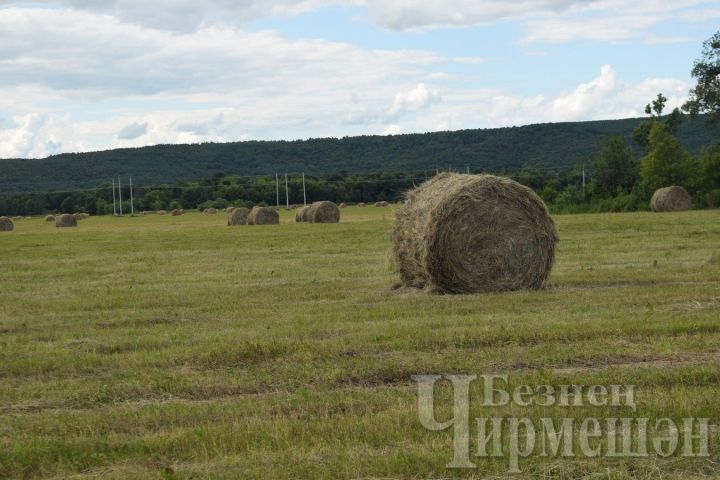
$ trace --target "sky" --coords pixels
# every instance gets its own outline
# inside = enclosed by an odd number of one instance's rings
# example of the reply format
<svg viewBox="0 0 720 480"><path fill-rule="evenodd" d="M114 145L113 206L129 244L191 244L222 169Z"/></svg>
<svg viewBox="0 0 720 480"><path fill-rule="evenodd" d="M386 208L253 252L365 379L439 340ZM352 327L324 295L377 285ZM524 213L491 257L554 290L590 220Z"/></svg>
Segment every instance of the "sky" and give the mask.
<svg viewBox="0 0 720 480"><path fill-rule="evenodd" d="M0 158L38 158L54 154L159 144L381 135L523 125L533 123L641 117L646 104L660 92L668 96L670 109L683 103L692 84L690 71L702 45L720 26L720 1L697 0L76 0L0 1Z"/></svg>

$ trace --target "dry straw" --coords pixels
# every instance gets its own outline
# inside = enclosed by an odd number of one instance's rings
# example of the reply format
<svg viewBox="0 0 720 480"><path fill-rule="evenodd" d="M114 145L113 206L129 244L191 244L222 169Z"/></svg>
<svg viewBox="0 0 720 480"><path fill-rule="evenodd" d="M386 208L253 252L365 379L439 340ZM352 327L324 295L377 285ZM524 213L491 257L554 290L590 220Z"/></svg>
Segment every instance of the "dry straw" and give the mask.
<svg viewBox="0 0 720 480"><path fill-rule="evenodd" d="M77 227L77 220L75 215L67 214L63 214L56 217L55 223L57 228Z"/></svg>
<svg viewBox="0 0 720 480"><path fill-rule="evenodd" d="M157 214L160 215L166 215L167 213L168 212L164 210L161 210L157 211Z"/></svg>
<svg viewBox="0 0 720 480"><path fill-rule="evenodd" d="M555 247L558 239L554 223L544 203L533 191L510 179L487 175L468 175L442 173L407 194L406 202L396 213L396 222L392 235L394 257L403 285L448 293L467 293L541 288L548 277L553 266Z"/></svg>
<svg viewBox="0 0 720 480"><path fill-rule="evenodd" d="M691 197L687 191L682 187L678 186L671 186L669 187L661 188L654 193L651 199L651 209L655 212L661 212L684 211L692 209L692 202Z"/></svg>
<svg viewBox="0 0 720 480"><path fill-rule="evenodd" d="M15 230L14 229L14 224L13 222L10 218L3 216L1 217L0 218L0 231L6 232Z"/></svg>
<svg viewBox="0 0 720 480"><path fill-rule="evenodd" d="M300 207L296 212L296 214L295 219L297 223L305 222L309 222L310 221L309 214L311 205L307 205L307 206Z"/></svg>
<svg viewBox="0 0 720 480"><path fill-rule="evenodd" d="M175 209L171 211L171 216L182 216L184 212L179 209Z"/></svg>
<svg viewBox="0 0 720 480"><path fill-rule="evenodd" d="M380 201L375 203L375 207L388 207L389 205L390 204L386 201Z"/></svg>
<svg viewBox="0 0 720 480"><path fill-rule="evenodd" d="M250 211L248 208L233 208L228 218L228 226L245 225L248 223L248 218Z"/></svg>
<svg viewBox="0 0 720 480"><path fill-rule="evenodd" d="M207 208L205 211L205 213L210 214L217 214L217 209L210 207L212 208Z"/></svg>
<svg viewBox="0 0 720 480"><path fill-rule="evenodd" d="M358 202L360 203L357 203L357 207L366 207L366 203L362 202Z"/></svg>
<svg viewBox="0 0 720 480"><path fill-rule="evenodd" d="M55 220L55 216L53 215L48 215L45 217L45 221L48 222L54 222Z"/></svg>
<svg viewBox="0 0 720 480"><path fill-rule="evenodd" d="M340 211L338 207L335 203L328 201L322 201L318 202L314 202L308 209L305 214L309 223L338 223L340 219Z"/></svg>
<svg viewBox="0 0 720 480"><path fill-rule="evenodd" d="M347 208L348 204L347 206L347 203L343 202L341 203L340 203L339 207L342 208Z"/></svg>
<svg viewBox="0 0 720 480"><path fill-rule="evenodd" d="M250 212L247 218L247 224L250 225L279 224L279 216L278 212L274 209L267 207L263 207L255 206Z"/></svg>

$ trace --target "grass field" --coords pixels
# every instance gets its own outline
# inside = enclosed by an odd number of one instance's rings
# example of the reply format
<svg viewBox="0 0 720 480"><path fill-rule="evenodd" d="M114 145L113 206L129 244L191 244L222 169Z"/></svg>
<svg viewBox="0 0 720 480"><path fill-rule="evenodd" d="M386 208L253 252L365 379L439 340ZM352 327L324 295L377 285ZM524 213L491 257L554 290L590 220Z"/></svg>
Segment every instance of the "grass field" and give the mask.
<svg viewBox="0 0 720 480"><path fill-rule="evenodd" d="M58 229L38 218L17 221L15 231L0 236L0 478L258 478L385 478L506 477L505 458L475 459L479 470L448 470L453 432L428 432L418 423L416 386L409 376L424 373L510 373L510 384L635 384L638 409L634 413L625 407L541 408L501 407L494 414L583 418L588 416L707 417L712 418L710 458L529 458L521 463L527 478L720 478L720 210L653 215L649 213L556 216L561 241L550 288L544 291L438 297L391 290L396 277L388 260L392 209L348 208L340 225L292 224L291 212L283 212L281 226L225 227L226 215L188 214L182 217L90 218L75 229ZM438 404L448 404L451 392L445 385L438 395Z"/></svg>

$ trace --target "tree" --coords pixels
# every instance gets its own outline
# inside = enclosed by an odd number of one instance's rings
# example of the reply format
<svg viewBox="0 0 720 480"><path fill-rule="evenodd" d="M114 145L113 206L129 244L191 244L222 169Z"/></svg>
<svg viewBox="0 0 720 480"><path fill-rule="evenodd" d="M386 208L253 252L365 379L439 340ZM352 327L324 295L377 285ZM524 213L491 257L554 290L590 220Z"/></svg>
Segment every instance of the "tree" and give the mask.
<svg viewBox="0 0 720 480"><path fill-rule="evenodd" d="M697 84L689 93L689 99L683 106L683 110L693 115L704 113L710 113L710 121L715 123L720 122L720 30L703 43L702 56L695 61L691 73L693 78L697 79Z"/></svg>
<svg viewBox="0 0 720 480"><path fill-rule="evenodd" d="M638 144L646 148L649 144L649 135L653 125L658 122L663 122L667 128L670 134L675 134L682 120L682 112L677 107L667 116L664 122L661 120L663 111L666 105L668 99L662 93L658 93L657 98L645 106L645 113L651 116L650 119L645 120L636 127L632 134L633 140Z"/></svg>
<svg viewBox="0 0 720 480"><path fill-rule="evenodd" d="M651 190L673 185L688 186L689 175L687 171L692 170L693 159L686 150L681 146L676 138L668 131L668 127L660 122L655 122L652 126L648 138L648 143L651 149L641 161L641 172L644 183Z"/></svg>
<svg viewBox="0 0 720 480"><path fill-rule="evenodd" d="M610 136L606 140L602 149L593 159L593 166L594 180L600 193L604 195L615 195L619 189L625 191L629 191L636 182L637 172L637 166L633 156L632 150L625 142L622 136Z"/></svg>

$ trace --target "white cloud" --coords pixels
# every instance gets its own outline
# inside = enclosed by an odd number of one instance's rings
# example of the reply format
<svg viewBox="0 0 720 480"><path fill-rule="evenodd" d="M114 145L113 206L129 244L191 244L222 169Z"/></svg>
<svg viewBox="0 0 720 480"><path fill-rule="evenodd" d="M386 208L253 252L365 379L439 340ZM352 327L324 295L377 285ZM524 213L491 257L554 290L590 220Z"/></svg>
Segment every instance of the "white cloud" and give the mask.
<svg viewBox="0 0 720 480"><path fill-rule="evenodd" d="M151 27L180 31L192 31L204 24L219 24L241 25L256 19L271 16L283 16L296 15L330 5L350 5L361 4L363 0L187 0L15 0L0 0L0 5L35 7L39 5L44 6L71 8L77 10L113 15L123 21Z"/></svg>
<svg viewBox="0 0 720 480"><path fill-rule="evenodd" d="M123 140L133 140L138 138L144 135L148 132L148 123L143 122L143 123L134 122L128 125L127 125L121 129L117 136L118 139Z"/></svg>
<svg viewBox="0 0 720 480"><path fill-rule="evenodd" d="M386 113L389 118L396 118L401 116L408 112L414 112L428 107L435 103L441 102L441 95L437 89L430 90L422 83L413 89L409 91L396 94L392 105Z"/></svg>
<svg viewBox="0 0 720 480"><path fill-rule="evenodd" d="M398 135L402 134L402 129L399 125L395 124L391 124L391 125L386 126L383 131L383 135Z"/></svg>

